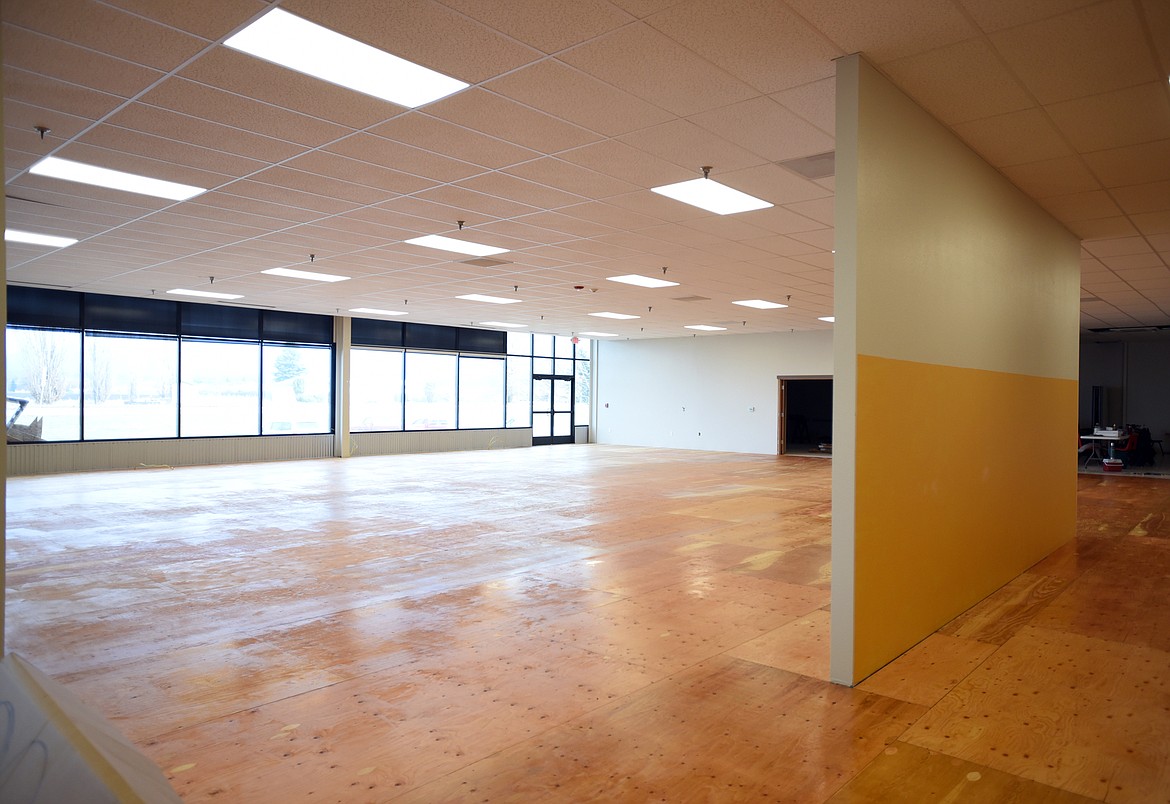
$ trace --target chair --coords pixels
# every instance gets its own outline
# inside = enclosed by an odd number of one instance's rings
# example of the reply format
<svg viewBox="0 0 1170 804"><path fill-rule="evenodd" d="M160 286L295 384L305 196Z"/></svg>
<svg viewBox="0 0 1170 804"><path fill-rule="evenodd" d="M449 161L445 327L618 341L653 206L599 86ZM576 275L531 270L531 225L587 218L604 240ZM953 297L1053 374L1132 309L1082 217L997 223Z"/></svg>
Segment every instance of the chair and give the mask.
<svg viewBox="0 0 1170 804"><path fill-rule="evenodd" d="M1119 447L1115 447L1111 452L1111 457L1122 459L1124 466L1139 465L1138 448L1139 432L1135 430L1130 430L1125 446Z"/></svg>

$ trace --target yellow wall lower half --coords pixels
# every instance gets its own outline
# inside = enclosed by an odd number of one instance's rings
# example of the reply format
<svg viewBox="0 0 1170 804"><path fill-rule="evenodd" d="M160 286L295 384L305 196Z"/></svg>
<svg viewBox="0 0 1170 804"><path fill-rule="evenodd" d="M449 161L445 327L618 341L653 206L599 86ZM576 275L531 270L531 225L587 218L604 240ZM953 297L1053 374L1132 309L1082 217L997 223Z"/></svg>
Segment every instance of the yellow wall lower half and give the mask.
<svg viewBox="0 0 1170 804"><path fill-rule="evenodd" d="M968 369L858 355L857 384L855 521L854 678L861 681L1075 535L1077 381Z"/></svg>

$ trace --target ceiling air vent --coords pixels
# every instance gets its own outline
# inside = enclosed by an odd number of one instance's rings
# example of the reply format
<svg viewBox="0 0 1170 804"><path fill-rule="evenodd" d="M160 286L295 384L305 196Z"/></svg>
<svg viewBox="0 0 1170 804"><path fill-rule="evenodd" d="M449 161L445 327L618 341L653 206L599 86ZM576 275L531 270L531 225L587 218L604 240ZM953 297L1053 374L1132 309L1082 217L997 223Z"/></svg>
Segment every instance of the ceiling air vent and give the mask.
<svg viewBox="0 0 1170 804"><path fill-rule="evenodd" d="M815 155L776 162L775 164L788 169L808 179L823 179L835 175L835 150Z"/></svg>
<svg viewBox="0 0 1170 804"><path fill-rule="evenodd" d="M490 268L511 263L509 261L480 257L461 261L462 264L466 264L484 268Z"/></svg>
<svg viewBox="0 0 1170 804"><path fill-rule="evenodd" d="M690 302L703 301L710 300L710 297L706 297L698 295L693 295L689 296L679 297L675 297L671 300L685 302Z"/></svg>

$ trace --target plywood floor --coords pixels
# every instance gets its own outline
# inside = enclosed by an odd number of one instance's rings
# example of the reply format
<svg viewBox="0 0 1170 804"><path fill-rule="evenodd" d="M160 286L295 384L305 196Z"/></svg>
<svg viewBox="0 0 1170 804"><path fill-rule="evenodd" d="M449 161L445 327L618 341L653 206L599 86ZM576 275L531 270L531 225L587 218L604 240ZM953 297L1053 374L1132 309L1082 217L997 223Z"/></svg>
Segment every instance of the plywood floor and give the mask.
<svg viewBox="0 0 1170 804"><path fill-rule="evenodd" d="M1170 480L1081 476L1078 538L853 690L828 684L830 461L590 446L569 447L22 478L8 480L8 643L114 721L157 763L188 802L755 801L816 802L1167 802L1170 796Z"/></svg>

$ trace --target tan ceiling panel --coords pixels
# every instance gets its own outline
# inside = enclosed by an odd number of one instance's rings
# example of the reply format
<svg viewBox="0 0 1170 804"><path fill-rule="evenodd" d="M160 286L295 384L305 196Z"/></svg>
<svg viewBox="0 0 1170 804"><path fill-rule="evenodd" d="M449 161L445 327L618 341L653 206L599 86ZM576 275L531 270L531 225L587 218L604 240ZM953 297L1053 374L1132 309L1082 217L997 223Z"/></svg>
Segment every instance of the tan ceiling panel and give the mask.
<svg viewBox="0 0 1170 804"><path fill-rule="evenodd" d="M770 97L758 97L727 107L693 116L688 119L708 131L769 161L777 161L833 151L835 139ZM633 144L629 138L622 139Z"/></svg>
<svg viewBox="0 0 1170 804"><path fill-rule="evenodd" d="M589 198L600 199L633 191L637 189L634 185L614 177L602 174L556 157L544 157L508 168L506 172L544 185Z"/></svg>
<svg viewBox="0 0 1170 804"><path fill-rule="evenodd" d="M755 226L776 234L789 234L823 228L829 223L792 211L798 204L792 204L785 206L777 206L738 214L736 217Z"/></svg>
<svg viewBox="0 0 1170 804"><path fill-rule="evenodd" d="M633 20L632 16L623 12L604 0L527 0L506 4L491 0L440 0L445 4L487 25L546 53L553 53L595 37Z"/></svg>
<svg viewBox="0 0 1170 804"><path fill-rule="evenodd" d="M562 55L563 60L606 82L679 115L690 115L749 98L759 93L730 74L714 68L695 53L643 23L634 23L580 46Z"/></svg>
<svg viewBox="0 0 1170 804"><path fill-rule="evenodd" d="M1148 236L1170 233L1170 211L1162 211L1158 212L1144 213L1131 216L1132 222L1141 233Z"/></svg>
<svg viewBox="0 0 1170 804"><path fill-rule="evenodd" d="M1041 205L1061 221L1075 221L1120 216L1122 212L1109 193L1102 190L1054 197L1041 200Z"/></svg>
<svg viewBox="0 0 1170 804"><path fill-rule="evenodd" d="M120 127L102 124L97 126L74 142L143 157L176 165L180 165L218 174L218 183L230 177L234 178L246 176L265 167L266 163L191 144L185 141L162 137Z"/></svg>
<svg viewBox="0 0 1170 804"><path fill-rule="evenodd" d="M154 18L165 24L207 39L218 39L241 25L253 15L271 7L267 0L186 0L174 3L159 3L154 0L107 0L108 4L138 14Z"/></svg>
<svg viewBox="0 0 1170 804"><path fill-rule="evenodd" d="M835 135L835 78L827 78L772 94L768 96L827 134Z"/></svg>
<svg viewBox="0 0 1170 804"><path fill-rule="evenodd" d="M556 59L546 59L523 69L507 74L486 84L487 88L504 96L543 110L564 120L608 136L615 136L664 122L672 118L672 114L653 104L595 78Z"/></svg>
<svg viewBox="0 0 1170 804"><path fill-rule="evenodd" d="M462 212L451 221L466 219L474 224L488 218L510 218L528 214L537 211L534 206L451 185L443 185L415 194L415 198L444 205Z"/></svg>
<svg viewBox="0 0 1170 804"><path fill-rule="evenodd" d="M233 177L204 168L184 165L172 159L155 157L147 155L140 156L138 152L124 152L89 144L80 140L76 140L59 151L55 155L79 162L209 189L214 188ZM198 152L192 148L187 155Z"/></svg>
<svg viewBox="0 0 1170 804"><path fill-rule="evenodd" d="M286 162L285 167L354 184L375 188L385 193L406 194L415 192L434 186L433 182L415 175L322 151L314 151Z"/></svg>
<svg viewBox="0 0 1170 804"><path fill-rule="evenodd" d="M883 69L896 83L934 116L945 123L950 124L996 116L1033 107L1035 103L1028 93L1007 69L985 40L975 39L950 45L883 65Z"/></svg>
<svg viewBox="0 0 1170 804"><path fill-rule="evenodd" d="M712 215L696 218L687 222L686 227L697 232L701 232L716 236L721 241L739 241L763 238L772 236L773 232L750 223L740 215ZM654 229L647 230L647 234L654 234Z"/></svg>
<svg viewBox="0 0 1170 804"><path fill-rule="evenodd" d="M540 154L532 150L506 142L419 112L411 112L371 129L370 133L389 139L441 154L457 154L461 161L497 169L535 158Z"/></svg>
<svg viewBox="0 0 1170 804"><path fill-rule="evenodd" d="M1084 249L1096 257L1101 258L1142 254L1149 254L1152 250L1147 242L1142 237L1123 237L1119 238L1104 239L1083 243Z"/></svg>
<svg viewBox="0 0 1170 804"><path fill-rule="evenodd" d="M1170 139L1170 94L1167 90L1166 81L1162 80L1101 95L1078 99L1048 106L1045 110L1078 151L1098 151L1158 140Z"/></svg>
<svg viewBox="0 0 1170 804"><path fill-rule="evenodd" d="M451 182L484 172L484 167L455 159L433 152L365 133L358 133L330 144L323 150L373 164L441 182Z"/></svg>
<svg viewBox="0 0 1170 804"><path fill-rule="evenodd" d="M819 246L811 245L806 242L782 235L774 235L751 240L747 243L754 248L784 257L794 257L809 254L820 250Z"/></svg>
<svg viewBox="0 0 1170 804"><path fill-rule="evenodd" d="M1138 233L1138 231L1129 217L1114 217L1093 219L1080 221L1064 221L1065 225L1075 234L1082 239L1109 238L1122 237Z"/></svg>
<svg viewBox="0 0 1170 804"><path fill-rule="evenodd" d="M530 215L520 219L492 221L476 227L476 231L481 231L509 238L513 240L521 240L533 245L540 244L555 244L575 239L575 236L526 222Z"/></svg>
<svg viewBox="0 0 1170 804"><path fill-rule="evenodd" d="M1102 257L1103 264L1127 281L1138 279L1147 279L1163 277L1170 281L1170 273L1162 259L1156 252L1151 251L1137 254L1121 255Z"/></svg>
<svg viewBox="0 0 1170 804"><path fill-rule="evenodd" d="M553 209L579 203L588 199L579 195L565 192L554 188L534 183L505 173L494 172L484 174L459 182L457 186L485 194L496 196L543 209Z"/></svg>
<svg viewBox="0 0 1170 804"><path fill-rule="evenodd" d="M259 185L249 182L238 182L230 186L230 191L215 191L204 194L198 197L200 205L288 222L306 222L319 219L323 213L316 210L302 208L293 205L295 193L268 185ZM269 200L273 196L283 198L286 203ZM188 205L181 205L178 210L186 212Z"/></svg>
<svg viewBox="0 0 1170 804"><path fill-rule="evenodd" d="M75 85L6 65L4 69L4 99L6 104L10 100L37 106L45 110L42 124L52 128L54 124L54 113L59 112L81 118L97 120L109 113L125 100L120 97Z"/></svg>
<svg viewBox="0 0 1170 804"><path fill-rule="evenodd" d="M527 147L543 154L549 154L581 146L600 139L597 134L483 89L472 88L430 105L427 110L430 114L461 126Z"/></svg>
<svg viewBox="0 0 1170 804"><path fill-rule="evenodd" d="M1079 157L1064 157L1011 166L1003 169L1004 174L1020 188L1034 198L1042 198L1101 189L1101 184L1087 168Z"/></svg>
<svg viewBox="0 0 1170 804"><path fill-rule="evenodd" d="M633 184L639 187L647 188L690 179L696 177L697 171L655 157L616 140L607 140L560 154L560 158L598 172Z"/></svg>
<svg viewBox="0 0 1170 804"><path fill-rule="evenodd" d="M862 52L878 64L932 50L977 36L979 32L952 3L935 0L896 0L884 3L874 3L869 0L787 0L794 10L827 35L840 50L840 54ZM897 14L889 13L896 8Z"/></svg>
<svg viewBox="0 0 1170 804"><path fill-rule="evenodd" d="M598 224L614 229L639 230L662 224L661 219L637 213L608 202L599 201L563 208L560 212L572 217Z"/></svg>
<svg viewBox="0 0 1170 804"><path fill-rule="evenodd" d="M690 0L652 17L649 24L761 92L771 93L833 76L833 59L845 54L825 38L812 30L799 10L795 14L790 5L770 0L732 0L713 5L705 0Z"/></svg>
<svg viewBox="0 0 1170 804"><path fill-rule="evenodd" d="M5 23L3 30L3 42L5 61L9 63L35 63L41 65L44 75L71 84L89 88L126 98L132 97L163 76L163 72L109 56Z"/></svg>
<svg viewBox="0 0 1170 804"><path fill-rule="evenodd" d="M143 97L143 102L195 117L213 121L231 127L240 127L271 137L306 146L318 146L349 133L349 129L327 121L287 110L181 78L171 78Z"/></svg>
<svg viewBox="0 0 1170 804"><path fill-rule="evenodd" d="M1029 0L1025 3L1018 0L956 0L974 19L983 30L988 32L1014 27L1060 15L1091 4L1100 0Z"/></svg>
<svg viewBox="0 0 1170 804"><path fill-rule="evenodd" d="M239 127L228 126L155 106L133 103L120 110L105 121L112 125L231 154L266 163L278 162L302 152L304 148L286 140L279 140Z"/></svg>
<svg viewBox="0 0 1170 804"><path fill-rule="evenodd" d="M55 204L82 210L93 210L120 217L124 220L131 220L158 209L166 208L176 202L133 193L96 187L53 178L26 174L6 187L8 194L48 204Z"/></svg>
<svg viewBox="0 0 1170 804"><path fill-rule="evenodd" d="M104 4L79 0L7 0L3 12L5 21L58 39L132 62L167 71L175 68L207 45L205 41L151 21L145 17L125 13Z"/></svg>
<svg viewBox="0 0 1170 804"><path fill-rule="evenodd" d="M1050 104L1075 98L1103 93L1167 77L1155 71L1148 45L1130 0L1111 0L1056 17L993 34L992 43L1013 71L1042 104Z"/></svg>
<svg viewBox="0 0 1170 804"><path fill-rule="evenodd" d="M1123 211L1130 214L1170 210L1170 181L1161 181L1129 186L1112 188L1110 192Z"/></svg>
<svg viewBox="0 0 1170 804"><path fill-rule="evenodd" d="M759 166L727 173L721 173L716 177L721 182L768 202L779 205L829 197L831 193L815 183L804 178L791 171L773 164L766 164ZM749 212L740 215L753 215Z"/></svg>
<svg viewBox="0 0 1170 804"><path fill-rule="evenodd" d="M405 111L404 108L359 92L345 89L321 80L226 47L219 47L183 69L178 75L183 78L315 118L332 122L353 129L365 128Z"/></svg>
<svg viewBox="0 0 1170 804"><path fill-rule="evenodd" d="M701 173L701 165L714 166L717 170L713 175L724 173L764 163L767 159L737 146L688 120L676 120L619 137L621 142L682 167L693 169L697 178ZM763 101L770 102L765 98L759 98Z"/></svg>
<svg viewBox="0 0 1170 804"><path fill-rule="evenodd" d="M1071 155L1073 151L1063 139L1044 113L1037 109L1031 109L954 125L955 132L986 160L996 167L1003 167Z"/></svg>
<svg viewBox="0 0 1170 804"><path fill-rule="evenodd" d="M1170 137L1159 141L1087 154L1083 157L1089 167L1107 187L1126 186L1147 182L1170 180Z"/></svg>
<svg viewBox="0 0 1170 804"><path fill-rule="evenodd" d="M685 222L712 214L693 206L659 194L645 191L638 191L605 199L607 204L629 210L633 215L642 216L658 221ZM639 218L631 218L626 228L641 229Z"/></svg>

